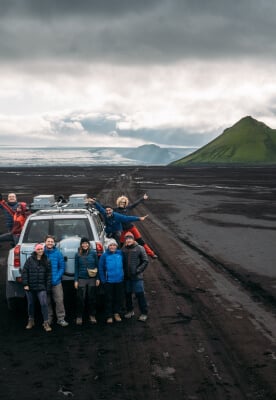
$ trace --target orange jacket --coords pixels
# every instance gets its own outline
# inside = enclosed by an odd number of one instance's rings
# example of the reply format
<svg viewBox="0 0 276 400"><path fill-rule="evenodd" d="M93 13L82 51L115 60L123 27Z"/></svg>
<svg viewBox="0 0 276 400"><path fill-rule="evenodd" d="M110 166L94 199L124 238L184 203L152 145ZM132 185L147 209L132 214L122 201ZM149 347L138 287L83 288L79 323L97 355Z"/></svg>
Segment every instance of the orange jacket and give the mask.
<svg viewBox="0 0 276 400"><path fill-rule="evenodd" d="M19 206L21 206L22 211L15 211L4 201L6 200L1 200L0 203L13 217L13 226L11 232L14 235L19 235L21 232L29 213L26 212L26 203L22 202L18 203Z"/></svg>

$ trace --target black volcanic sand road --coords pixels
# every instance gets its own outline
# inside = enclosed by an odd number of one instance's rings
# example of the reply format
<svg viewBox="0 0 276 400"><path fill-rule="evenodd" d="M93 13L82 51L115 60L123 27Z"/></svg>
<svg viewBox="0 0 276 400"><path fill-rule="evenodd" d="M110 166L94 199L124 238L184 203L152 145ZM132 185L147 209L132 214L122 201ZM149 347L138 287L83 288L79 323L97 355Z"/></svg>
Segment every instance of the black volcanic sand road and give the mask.
<svg viewBox="0 0 276 400"><path fill-rule="evenodd" d="M0 185L4 194L11 190L18 193L19 198L30 202L33 195L87 193L105 203L112 203L122 192L134 200L147 191L151 199L136 208L137 215L149 214L149 218L139 225L144 237L157 251L159 259L151 261L145 276L146 292L150 309L149 321L144 324L134 319L110 326L104 324L102 310L99 311L99 325L76 327L73 322L73 291L66 286L66 303L70 324L68 328L54 327L53 332L47 334L43 331L39 321L32 331L25 331L26 317L25 311L15 315L8 311L5 300L5 259L8 247L2 243L0 278L0 380L1 396L7 400L22 399L61 399L65 398L84 399L173 399L177 400L276 399L276 370L275 269L273 263L275 259L275 180L276 168L207 168L203 169L154 167L134 168L48 168L0 170Z"/></svg>

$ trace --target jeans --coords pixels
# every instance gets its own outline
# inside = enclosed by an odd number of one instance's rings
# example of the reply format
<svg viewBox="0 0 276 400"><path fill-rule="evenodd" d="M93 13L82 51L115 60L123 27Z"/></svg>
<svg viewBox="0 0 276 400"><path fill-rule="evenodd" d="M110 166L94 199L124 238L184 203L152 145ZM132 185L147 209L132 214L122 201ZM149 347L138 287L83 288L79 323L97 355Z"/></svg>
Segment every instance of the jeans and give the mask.
<svg viewBox="0 0 276 400"><path fill-rule="evenodd" d="M96 314L96 280L95 278L83 279L79 278L79 283L77 291L77 317L81 319L84 313L86 301L86 297L87 295L88 305L88 311L90 316L95 316Z"/></svg>
<svg viewBox="0 0 276 400"><path fill-rule="evenodd" d="M34 309L35 311L34 303L35 297L37 297L39 301L43 318L43 322L48 321L48 313L47 296L47 292L44 290L40 291L25 291L27 299L28 305L28 313L29 319L34 319Z"/></svg>
<svg viewBox="0 0 276 400"><path fill-rule="evenodd" d="M52 290L51 294L48 294L48 307L49 321L53 322L52 321L54 316L53 304L51 303L54 302L55 306L55 310L58 322L60 320L64 320L65 316L64 299L64 297L62 283L59 284L55 286L52 286Z"/></svg>
<svg viewBox="0 0 276 400"><path fill-rule="evenodd" d="M133 303L132 294L135 293L140 311L143 315L148 313L148 307L144 291L144 284L143 280L134 280L136 281L127 280L125 282L126 302L126 306L127 312L132 311L133 311Z"/></svg>

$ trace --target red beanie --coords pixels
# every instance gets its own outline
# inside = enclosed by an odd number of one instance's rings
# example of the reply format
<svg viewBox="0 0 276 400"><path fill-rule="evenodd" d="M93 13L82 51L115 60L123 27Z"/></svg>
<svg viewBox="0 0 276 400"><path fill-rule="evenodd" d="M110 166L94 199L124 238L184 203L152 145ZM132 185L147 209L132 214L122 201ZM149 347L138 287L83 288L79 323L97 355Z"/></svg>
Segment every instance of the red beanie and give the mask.
<svg viewBox="0 0 276 400"><path fill-rule="evenodd" d="M134 240L134 234L133 236L132 232L128 231L128 233L127 231L124 237L125 239L128 238L133 238Z"/></svg>

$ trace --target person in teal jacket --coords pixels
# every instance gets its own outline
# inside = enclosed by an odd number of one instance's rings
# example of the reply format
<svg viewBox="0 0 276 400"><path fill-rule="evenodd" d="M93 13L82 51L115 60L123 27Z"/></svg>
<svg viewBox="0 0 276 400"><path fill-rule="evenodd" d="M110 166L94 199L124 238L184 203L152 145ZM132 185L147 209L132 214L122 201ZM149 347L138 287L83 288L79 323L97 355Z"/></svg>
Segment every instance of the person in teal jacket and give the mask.
<svg viewBox="0 0 276 400"><path fill-rule="evenodd" d="M121 315L124 296L124 278L123 261L122 254L121 250L118 250L118 245L115 239L110 239L107 244L108 248L102 255L99 262L99 274L101 283L104 285L105 293L105 307L107 322L109 324L113 323L113 317L116 322L122 322Z"/></svg>
<svg viewBox="0 0 276 400"><path fill-rule="evenodd" d="M88 238L83 237L80 242L80 246L78 251L75 255L75 269L74 286L77 291L77 306L76 315L77 313L76 324L78 325L82 325L85 308L86 297L88 301L89 321L92 325L97 323L96 316L96 287L100 284L98 268L98 257L96 251L92 249Z"/></svg>
<svg viewBox="0 0 276 400"><path fill-rule="evenodd" d="M51 294L48 294L48 305L49 323L52 324L54 316L53 303L54 301L55 305L55 309L57 320L57 324L63 327L67 327L69 325L65 318L64 295L62 283L62 277L64 273L65 269L65 263L64 258L62 254L55 246L55 238L51 235L47 235L45 238L45 245L44 252L50 261L52 270L52 287Z"/></svg>

